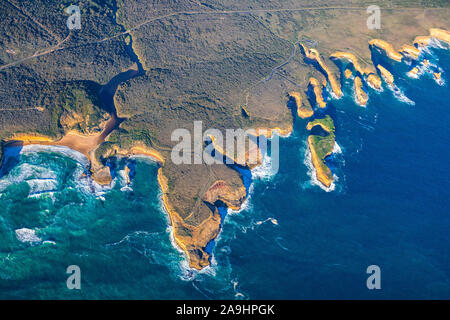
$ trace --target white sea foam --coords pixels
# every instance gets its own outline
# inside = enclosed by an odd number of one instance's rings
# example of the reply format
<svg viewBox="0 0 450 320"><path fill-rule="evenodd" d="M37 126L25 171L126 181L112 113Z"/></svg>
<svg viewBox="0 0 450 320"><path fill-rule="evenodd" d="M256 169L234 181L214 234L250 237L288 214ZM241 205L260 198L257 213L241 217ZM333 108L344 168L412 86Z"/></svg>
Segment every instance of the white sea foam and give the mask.
<svg viewBox="0 0 450 320"><path fill-rule="evenodd" d="M396 99L402 102L406 103L410 105L415 105L415 102L410 99L404 95L400 88L399 88L395 85L392 87L394 95Z"/></svg>
<svg viewBox="0 0 450 320"><path fill-rule="evenodd" d="M38 193L54 191L57 189L57 174L53 171L43 166L27 163L21 163L19 166L15 167L11 173L4 176L0 178L0 192L4 190L9 186L13 184L17 184L26 181L30 186L30 194L34 194Z"/></svg>
<svg viewBox="0 0 450 320"><path fill-rule="evenodd" d="M23 146L20 152L21 153L47 152L51 152L61 154L70 158L74 160L87 167L89 163L88 159L81 153L79 152L64 146L57 146L37 145L33 145L29 145Z"/></svg>
<svg viewBox="0 0 450 320"><path fill-rule="evenodd" d="M371 83L367 81L367 77L365 80L365 81L370 88L372 89L378 94L384 91L383 87L381 85L380 88L378 88L374 87Z"/></svg>
<svg viewBox="0 0 450 320"><path fill-rule="evenodd" d="M173 248L177 250L183 258L178 267L182 273L179 275L180 280L189 281L193 279L198 271L189 267L187 254L179 247L175 240L173 227L171 221L170 215L166 208L164 204L162 191L160 190L159 198L160 206L160 210L163 212L166 219L167 227L166 231L169 235L169 239Z"/></svg>
<svg viewBox="0 0 450 320"><path fill-rule="evenodd" d="M445 85L445 81L441 78L442 79L438 79L434 78L436 83L441 86L444 86Z"/></svg>
<svg viewBox="0 0 450 320"><path fill-rule="evenodd" d="M412 71L407 72L407 76L410 78L415 79L419 79L419 78L423 73L421 72L419 68L418 69L419 71L416 73L410 72Z"/></svg>
<svg viewBox="0 0 450 320"><path fill-rule="evenodd" d="M33 244L37 244L41 242L43 240L35 234L35 230L26 228L22 228L20 229L16 229L15 232L17 238L20 242Z"/></svg>
<svg viewBox="0 0 450 320"><path fill-rule="evenodd" d="M33 179L25 181L29 184L30 190L29 194L31 195L35 195L57 191L58 187L58 183L56 179Z"/></svg>
<svg viewBox="0 0 450 320"><path fill-rule="evenodd" d="M117 172L119 177L122 179L120 180L126 182L127 180L127 175L125 171L126 170L118 170Z"/></svg>
<svg viewBox="0 0 450 320"><path fill-rule="evenodd" d="M100 185L84 174L85 170L89 165L89 161L83 154L68 147L60 146L34 145L32 144L21 147L9 147L5 149L5 159L20 154L28 154L40 152L50 152L60 154L74 160L78 163L78 166L74 173L75 181L77 185L77 188L87 194L95 194L96 196L101 198L104 193L113 189L116 183L117 179L113 179L112 183L108 186L104 186ZM47 179L52 179L57 180L57 176L55 172L46 168L24 163L20 165L20 174L15 176L8 175L8 182L6 183L0 179L0 191L11 184L21 182L32 177L34 177L40 180ZM57 188L51 188L51 185L43 181L32 181L29 186L33 189L29 192L33 195L45 192L53 192Z"/></svg>
<svg viewBox="0 0 450 320"><path fill-rule="evenodd" d="M119 186L122 188L119 190L124 191L133 191L133 190L128 183L127 185L128 178L126 173L125 170L118 170L116 179L118 180ZM131 180L130 183L131 185Z"/></svg>
<svg viewBox="0 0 450 320"><path fill-rule="evenodd" d="M240 299L245 299L246 297L246 295L242 292L239 291L239 284L238 280L231 280L231 284L232 284L235 295L234 294L235 298Z"/></svg>
<svg viewBox="0 0 450 320"><path fill-rule="evenodd" d="M28 178L34 177L38 177L41 173L45 173L44 168L26 163L25 163L20 166L20 168L16 170L18 171L16 175L10 174L3 176L0 180L0 191L5 190L9 185L20 183L24 181ZM48 178L53 178L53 174L52 176L48 176Z"/></svg>

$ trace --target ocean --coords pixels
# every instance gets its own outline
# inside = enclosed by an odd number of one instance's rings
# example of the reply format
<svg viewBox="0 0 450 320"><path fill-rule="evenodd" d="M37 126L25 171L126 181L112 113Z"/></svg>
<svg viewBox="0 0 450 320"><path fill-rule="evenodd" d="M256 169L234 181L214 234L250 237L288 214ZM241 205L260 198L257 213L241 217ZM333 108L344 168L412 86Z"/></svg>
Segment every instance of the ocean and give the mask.
<svg viewBox="0 0 450 320"><path fill-rule="evenodd" d="M184 256L173 246L167 216L161 206L161 192L156 182L157 165L142 158L119 160L113 186L106 189L97 187L85 175L86 167L82 156L67 149L29 147L9 149L0 178L0 298L23 299L450 299L450 129L449 94L450 51L431 47L425 55L432 65L442 69L443 85L438 85L431 74L425 72L416 80L405 75L413 66L393 63L378 55L373 59L393 72L397 88L395 92L384 83L382 93L369 88L369 102L365 108L354 103L352 80L344 80L344 97L339 100L329 98L327 112L336 124L336 151L328 160L336 179L333 190L324 190L315 182L313 170L308 160L306 120L295 119L293 132L289 137L280 139L280 170L272 176L264 166L253 172L243 170L249 196L242 210L234 212L221 208L224 218L223 229L211 248L213 255L211 266L199 272L188 270ZM81 290L69 290L66 285L68 265L79 265L81 272ZM366 268L371 265L379 265L381 273L381 290L368 290ZM131 186L127 188L122 169L125 161L132 161L135 173Z"/></svg>

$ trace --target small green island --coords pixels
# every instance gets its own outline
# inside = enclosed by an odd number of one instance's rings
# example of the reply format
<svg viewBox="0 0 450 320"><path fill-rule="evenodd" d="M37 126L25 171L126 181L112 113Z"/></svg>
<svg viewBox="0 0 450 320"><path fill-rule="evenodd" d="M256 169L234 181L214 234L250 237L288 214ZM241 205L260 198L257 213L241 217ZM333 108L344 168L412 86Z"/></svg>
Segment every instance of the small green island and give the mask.
<svg viewBox="0 0 450 320"><path fill-rule="evenodd" d="M328 114L324 118L316 119L307 123L307 128L310 132L314 127L320 127L324 131L326 135L312 133L308 138L308 144L311 154L311 159L316 172L317 179L326 187L329 188L333 182L333 177L331 171L325 162L326 157L332 153L335 143L335 126L332 119Z"/></svg>

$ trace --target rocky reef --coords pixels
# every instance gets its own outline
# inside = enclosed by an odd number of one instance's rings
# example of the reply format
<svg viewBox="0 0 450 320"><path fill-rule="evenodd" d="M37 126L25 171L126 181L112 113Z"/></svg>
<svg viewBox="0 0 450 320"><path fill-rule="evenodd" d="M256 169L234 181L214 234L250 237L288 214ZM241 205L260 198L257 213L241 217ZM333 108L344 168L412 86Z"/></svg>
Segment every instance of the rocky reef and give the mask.
<svg viewBox="0 0 450 320"><path fill-rule="evenodd" d="M402 62L403 55L401 54L392 47L392 45L385 41L380 39L373 39L368 42L371 47L380 49L385 52L386 55L390 58L398 62Z"/></svg>

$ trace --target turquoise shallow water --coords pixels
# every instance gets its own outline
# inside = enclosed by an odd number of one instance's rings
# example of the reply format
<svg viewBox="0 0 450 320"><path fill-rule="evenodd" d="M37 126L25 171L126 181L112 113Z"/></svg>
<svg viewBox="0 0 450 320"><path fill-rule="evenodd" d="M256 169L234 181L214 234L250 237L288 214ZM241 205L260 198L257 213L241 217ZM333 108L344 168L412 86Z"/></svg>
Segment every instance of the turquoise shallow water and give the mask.
<svg viewBox="0 0 450 320"><path fill-rule="evenodd" d="M370 100L365 109L354 104L349 81L344 87L345 96L340 100L331 100L327 111L335 121L337 142L343 152L334 155L329 164L338 178L334 192L325 192L311 181L311 172L305 161L307 133L304 120L295 120L293 135L280 141L280 171L275 175L254 177L250 198L242 212L226 215L221 234L215 242L213 265L199 274L186 270L183 256L172 246L165 213L161 210L159 189L156 180L157 165L138 159L134 160L136 172L131 189L126 189L119 173L111 190L95 190L83 174L84 166L72 158L52 152L25 153L15 158L9 158L0 181L0 298L204 299L213 298L245 299L378 298L450 298L450 199L449 165L450 126L448 75L450 56L449 51L434 49L428 59L443 68L446 84L438 86L429 74L413 80L404 75L410 66L391 64L378 57L393 72L398 88L413 104L385 87L381 94L369 89ZM82 290L66 289L67 265L79 265L82 273ZM381 290L368 290L366 268L373 263L381 267ZM35 243L20 242L15 233L22 228L35 230Z"/></svg>

